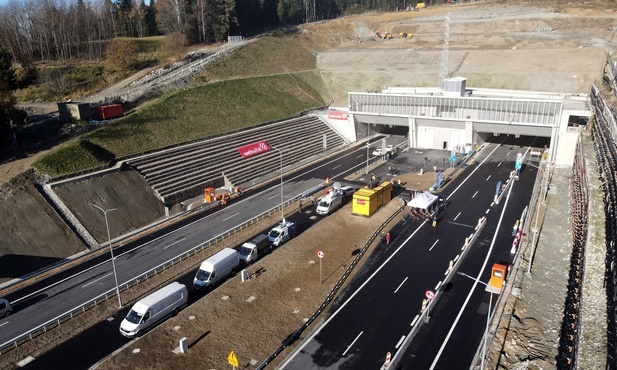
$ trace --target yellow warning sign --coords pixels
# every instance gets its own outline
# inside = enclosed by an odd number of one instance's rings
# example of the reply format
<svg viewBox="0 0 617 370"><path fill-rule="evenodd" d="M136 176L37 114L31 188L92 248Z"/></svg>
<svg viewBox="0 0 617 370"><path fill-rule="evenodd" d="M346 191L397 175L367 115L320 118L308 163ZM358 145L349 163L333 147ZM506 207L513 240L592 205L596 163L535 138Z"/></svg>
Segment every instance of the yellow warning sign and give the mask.
<svg viewBox="0 0 617 370"><path fill-rule="evenodd" d="M239 367L239 362L235 353L233 352L235 351L230 351L229 355L227 357L228 364L229 364L235 367Z"/></svg>

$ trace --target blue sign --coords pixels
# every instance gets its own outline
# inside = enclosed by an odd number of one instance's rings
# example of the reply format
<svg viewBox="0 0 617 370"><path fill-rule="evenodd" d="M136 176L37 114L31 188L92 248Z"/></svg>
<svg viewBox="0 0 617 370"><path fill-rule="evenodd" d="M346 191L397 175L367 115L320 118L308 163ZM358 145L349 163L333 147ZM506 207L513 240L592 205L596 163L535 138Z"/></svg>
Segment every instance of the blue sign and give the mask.
<svg viewBox="0 0 617 370"><path fill-rule="evenodd" d="M515 165L515 170L520 170L522 166L523 158L521 153L518 153Z"/></svg>

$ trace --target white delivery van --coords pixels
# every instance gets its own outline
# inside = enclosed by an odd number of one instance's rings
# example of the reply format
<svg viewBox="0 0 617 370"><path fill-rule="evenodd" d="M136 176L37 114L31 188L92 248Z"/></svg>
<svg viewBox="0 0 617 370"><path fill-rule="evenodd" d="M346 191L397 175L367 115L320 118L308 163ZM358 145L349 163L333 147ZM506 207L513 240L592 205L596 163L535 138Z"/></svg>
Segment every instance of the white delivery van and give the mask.
<svg viewBox="0 0 617 370"><path fill-rule="evenodd" d="M334 211L339 208L342 204L343 196L340 192L334 189L329 189L323 197L319 199L317 205L316 212L321 215L326 215Z"/></svg>
<svg viewBox="0 0 617 370"><path fill-rule="evenodd" d="M239 266L239 258L236 250L229 248L225 248L204 261L200 266L193 281L195 288L200 289L204 288L212 289L214 285L225 279L229 276L235 274Z"/></svg>
<svg viewBox="0 0 617 370"><path fill-rule="evenodd" d="M286 241L296 236L297 231L296 224L290 221L284 221L272 228L268 235L270 243L275 247L278 247Z"/></svg>
<svg viewBox="0 0 617 370"><path fill-rule="evenodd" d="M139 336L154 325L160 322L172 314L177 314L180 309L187 305L188 298L188 294L186 286L177 282L173 282L149 295L135 303L120 326L120 333L125 336L131 338Z"/></svg>
<svg viewBox="0 0 617 370"><path fill-rule="evenodd" d="M240 261L248 265L256 260L263 255L272 251L272 246L270 243L268 235L261 234L256 237L242 245L238 254Z"/></svg>

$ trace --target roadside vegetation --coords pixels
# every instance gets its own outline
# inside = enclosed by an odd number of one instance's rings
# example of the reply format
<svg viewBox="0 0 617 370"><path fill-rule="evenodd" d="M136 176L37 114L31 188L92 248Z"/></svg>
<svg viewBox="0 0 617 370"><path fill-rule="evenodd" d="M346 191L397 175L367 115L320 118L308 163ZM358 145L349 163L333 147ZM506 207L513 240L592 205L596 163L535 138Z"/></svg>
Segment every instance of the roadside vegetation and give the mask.
<svg viewBox="0 0 617 370"><path fill-rule="evenodd" d="M210 64L202 73L201 80L208 81L244 77L249 77L294 72L306 70L314 70L316 66L316 59L314 53L303 45L297 30L285 31L279 30L248 43L233 53Z"/></svg>
<svg viewBox="0 0 617 370"><path fill-rule="evenodd" d="M276 32L249 43L230 55L207 66L203 72L201 79L215 81L170 93L139 108L133 113L106 126L84 134L57 148L34 164L35 168L54 177L106 166L110 161L175 145L216 134L228 132L295 115L307 110L323 106L327 101L326 89L320 76L315 70L315 55L298 41L296 33ZM162 55L161 44L141 42L140 48L143 52L147 46L154 55Z"/></svg>
<svg viewBox="0 0 617 370"><path fill-rule="evenodd" d="M312 108L323 106L324 102L317 90L302 80L306 75L285 74L281 75L222 81L175 92L147 105L133 114L92 132L83 135L60 147L38 161L33 165L40 171L56 176L77 172L106 165L110 160L155 150L215 134L227 132L294 115ZM308 81L315 83L314 77Z"/></svg>

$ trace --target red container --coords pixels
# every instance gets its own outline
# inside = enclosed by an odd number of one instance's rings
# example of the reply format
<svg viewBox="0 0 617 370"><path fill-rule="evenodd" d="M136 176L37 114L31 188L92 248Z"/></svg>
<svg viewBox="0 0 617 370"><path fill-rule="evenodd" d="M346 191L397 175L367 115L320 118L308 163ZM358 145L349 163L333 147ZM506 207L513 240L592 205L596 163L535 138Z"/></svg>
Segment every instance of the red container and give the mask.
<svg viewBox="0 0 617 370"><path fill-rule="evenodd" d="M121 104L112 104L114 105L101 106L97 107L97 112L99 119L103 120L115 118L124 116L123 115L123 109Z"/></svg>

